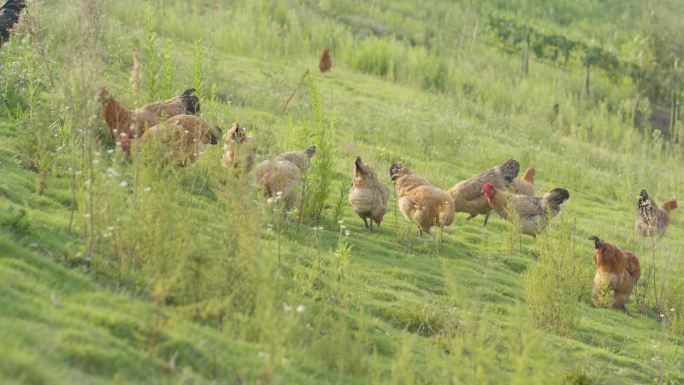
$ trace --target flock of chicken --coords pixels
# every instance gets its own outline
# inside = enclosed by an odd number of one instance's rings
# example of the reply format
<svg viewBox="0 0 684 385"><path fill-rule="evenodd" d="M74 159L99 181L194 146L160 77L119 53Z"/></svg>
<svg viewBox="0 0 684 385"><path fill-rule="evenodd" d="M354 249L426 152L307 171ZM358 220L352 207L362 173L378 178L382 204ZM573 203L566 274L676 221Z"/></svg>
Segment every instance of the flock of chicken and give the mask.
<svg viewBox="0 0 684 385"><path fill-rule="evenodd" d="M445 192L400 163L391 164L389 175L398 199L397 206L406 219L417 225L419 238L428 233L433 226L443 228L452 224L456 212L469 213L468 219L485 214L485 227L492 209L503 219L519 221L523 233L535 236L546 227L550 219L559 213L563 204L569 199L569 192L562 188L555 188L540 197L534 197L534 167L528 168L522 179L517 179L520 165L516 160L510 159L471 178L457 183ZM197 116L200 111L200 102L192 88L172 99L150 103L131 111L117 101L103 88L99 94L104 119L117 145L126 156L130 156L132 146L158 140L168 156L181 166L194 162L207 144L217 144L222 130ZM268 199L282 200L285 214L295 208L302 198L302 174L308 170L317 148L313 145L304 150L285 153L255 165L257 142L236 122L223 136L223 167L234 169L236 173L246 175L254 169L254 179ZM597 268L591 302L598 305L606 290L614 293L613 307L625 310L625 303L641 275L639 261L635 255L596 237L591 237L595 244L595 263ZM380 225L388 209L389 191L370 165L366 164L357 155L348 200L368 231L373 231L373 223ZM645 237L662 237L667 228L671 211L677 208L676 200L665 202L660 208L643 189L638 199L638 217L635 227L636 232ZM0 9L0 46L7 40L25 5L25 0L8 0ZM325 48L319 60L319 70L328 72L332 66L329 50Z"/></svg>
<svg viewBox="0 0 684 385"><path fill-rule="evenodd" d="M417 225L419 238L426 234L431 237L431 228L437 226L441 229L451 225L457 212L467 213L470 220L478 215L485 215L484 226L492 210L505 219L519 221L523 233L535 236L547 226L550 219L557 215L570 195L567 189L555 188L539 197L535 197L535 167L528 168L521 179L517 178L520 168L519 161L511 159L458 183L445 192L400 163L391 164L389 176L397 195L397 206L405 218ZM126 156L130 155L132 146L157 138L177 164L183 166L195 161L207 144L217 144L222 131L196 115L200 110L200 103L192 88L172 99L154 102L130 111L114 99L105 88L100 95L104 120L116 142ZM257 141L246 133L244 128L237 121L223 136L223 166L233 170L238 175L246 175L254 171L254 180L268 199L281 201L286 215L302 200L302 174L307 171L316 152L314 145L300 151L286 152L256 165ZM592 237L596 247L595 258L597 270L592 301L598 305L606 289L614 292L614 307L624 309L624 305L640 276L639 260L636 256L596 237ZM348 199L355 212L363 221L366 229L372 233L374 223L379 226L388 210L390 192L371 166L357 156L354 163L353 177ZM639 215L635 227L639 235L662 237L668 225L670 212L678 206L675 200L667 201L659 208L643 189L638 200Z"/></svg>

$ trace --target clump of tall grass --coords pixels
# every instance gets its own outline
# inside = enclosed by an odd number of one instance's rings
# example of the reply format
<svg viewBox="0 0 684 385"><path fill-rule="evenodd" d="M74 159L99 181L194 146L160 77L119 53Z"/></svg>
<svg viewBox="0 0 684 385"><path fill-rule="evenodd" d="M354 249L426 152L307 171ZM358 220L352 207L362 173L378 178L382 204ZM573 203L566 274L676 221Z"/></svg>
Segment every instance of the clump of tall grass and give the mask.
<svg viewBox="0 0 684 385"><path fill-rule="evenodd" d="M310 95L310 105L311 109L308 121L304 123L300 141L302 148L313 142L316 146L316 153L312 160L312 166L303 178L303 198L301 203L302 213L305 217L319 219L322 214L332 190L332 184L334 169L336 161L336 154L334 149L335 123L334 117L325 117L318 88L313 79L309 77L307 83Z"/></svg>
<svg viewBox="0 0 684 385"><path fill-rule="evenodd" d="M525 290L525 298L531 317L539 327L563 335L571 334L578 320L579 300L582 291L583 283L587 277L580 261L575 252L575 229L561 223L550 227L543 233L538 236L537 243L539 256L537 261L533 263L523 277L523 286Z"/></svg>

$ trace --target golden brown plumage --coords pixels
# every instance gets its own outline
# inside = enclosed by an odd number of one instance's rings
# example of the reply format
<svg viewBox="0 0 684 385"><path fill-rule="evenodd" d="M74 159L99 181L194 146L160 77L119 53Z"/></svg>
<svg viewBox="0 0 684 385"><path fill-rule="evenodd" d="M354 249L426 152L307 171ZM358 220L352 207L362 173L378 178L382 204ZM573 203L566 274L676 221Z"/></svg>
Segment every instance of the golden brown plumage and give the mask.
<svg viewBox="0 0 684 385"><path fill-rule="evenodd" d="M127 134L129 138L136 138L141 137L145 130L162 122L169 118L179 115L194 115L200 111L200 106L198 98L193 95L196 89L189 89L185 91L179 96L167 100L150 103L140 108L133 110L129 110L117 101L111 96L106 88L102 88L100 95L100 100L105 121L114 139L118 139L119 135L123 133Z"/></svg>
<svg viewBox="0 0 684 385"><path fill-rule="evenodd" d="M140 139L141 143L149 143L155 140L159 140L161 145L162 156L174 159L178 164L183 166L194 162L203 151L204 147L208 144L217 144L217 137L220 136L220 129L212 125L200 118L194 115L178 115L168 119L166 122L151 127L144 133Z"/></svg>
<svg viewBox="0 0 684 385"><path fill-rule="evenodd" d="M379 226L381 223L384 215L388 209L388 204L389 192L387 188L378 178L375 172L371 166L363 163L359 155L355 161L354 176L348 198L352 207L357 214L364 222L365 227L369 231L373 231L373 221ZM371 220L369 226L367 219Z"/></svg>
<svg viewBox="0 0 684 385"><path fill-rule="evenodd" d="M231 128L224 135L224 142L223 146L224 154L222 161L223 167L232 167L237 171L247 173L251 171L255 164L256 150L256 139L247 135L243 127L240 126L239 122L235 122Z"/></svg>
<svg viewBox="0 0 684 385"><path fill-rule="evenodd" d="M534 196L535 192L534 187L534 182L535 170L534 166L530 166L525 172L521 179L516 178L509 187L509 191L515 194L518 194L530 196Z"/></svg>
<svg viewBox="0 0 684 385"><path fill-rule="evenodd" d="M520 165L516 160L511 159L498 166L493 167L471 178L458 183L447 191L454 201L456 212L463 212L471 214L468 220L480 214L486 214L485 223L486 224L491 208L482 194L482 189L485 183L491 183L498 189L507 189L517 176L519 171Z"/></svg>
<svg viewBox="0 0 684 385"><path fill-rule="evenodd" d="M310 164L310 160L316 152L316 146L311 146L303 151L290 152L282 154L275 159L262 162L256 167L255 174L257 182L263 189L266 196L270 198L279 198L284 200L284 208L287 213L298 204L302 197L301 184L301 174L309 169Z"/></svg>
<svg viewBox="0 0 684 385"><path fill-rule="evenodd" d="M319 63L319 69L321 72L325 72L329 71L332 65L328 47L323 52L320 58Z"/></svg>
<svg viewBox="0 0 684 385"><path fill-rule="evenodd" d="M613 291L614 295L613 307L620 309L625 310L625 304L640 277L640 266L638 258L631 252L622 250L617 246L601 240L596 235L589 238L594 241L596 250L594 258L597 269L594 280L594 287L592 293L592 302L596 307L601 305L600 299L607 290Z"/></svg>
<svg viewBox="0 0 684 385"><path fill-rule="evenodd" d="M669 222L669 216L672 210L677 209L677 203L675 199L666 202L660 207L650 198L646 190L642 190L639 197L638 204L639 216L636 221L635 226L636 232L642 236L653 236L662 237L667 229Z"/></svg>
<svg viewBox="0 0 684 385"><path fill-rule="evenodd" d="M488 183L483 186L482 193L490 206L504 219L508 219L508 215L509 205L516 212L520 219L523 233L534 236L545 228L549 219L560 213L561 205L570 198L568 190L557 188L552 190L540 198L511 193L506 191L495 188L493 184Z"/></svg>
<svg viewBox="0 0 684 385"><path fill-rule="evenodd" d="M438 188L432 185L425 179L415 174L406 167L399 164L393 164L390 169L390 176L395 188L398 198L398 206L403 215L409 220L418 225L419 229L419 237L424 232L429 234L432 226L437 225L441 228L448 226L453 222L454 216L454 202L450 195Z"/></svg>

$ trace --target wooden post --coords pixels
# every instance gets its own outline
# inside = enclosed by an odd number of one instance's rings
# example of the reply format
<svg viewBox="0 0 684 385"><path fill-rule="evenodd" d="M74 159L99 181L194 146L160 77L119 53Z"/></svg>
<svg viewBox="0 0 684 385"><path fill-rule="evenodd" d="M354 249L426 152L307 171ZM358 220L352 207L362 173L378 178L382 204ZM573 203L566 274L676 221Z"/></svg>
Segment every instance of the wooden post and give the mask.
<svg viewBox="0 0 684 385"><path fill-rule="evenodd" d="M583 85L583 91L582 93L584 97L589 96L590 92L590 69L591 65L588 60L585 66L585 77Z"/></svg>
<svg viewBox="0 0 684 385"><path fill-rule="evenodd" d="M677 74L678 58L675 58L673 68L673 73L671 87L671 104L670 119L669 130L675 144L679 142L679 136L677 130L677 110L678 106L677 97L677 91L678 81Z"/></svg>
<svg viewBox="0 0 684 385"><path fill-rule="evenodd" d="M528 75L529 67L529 39L528 26L526 21L524 28L524 32L523 45L521 49L521 73L522 77L526 77Z"/></svg>

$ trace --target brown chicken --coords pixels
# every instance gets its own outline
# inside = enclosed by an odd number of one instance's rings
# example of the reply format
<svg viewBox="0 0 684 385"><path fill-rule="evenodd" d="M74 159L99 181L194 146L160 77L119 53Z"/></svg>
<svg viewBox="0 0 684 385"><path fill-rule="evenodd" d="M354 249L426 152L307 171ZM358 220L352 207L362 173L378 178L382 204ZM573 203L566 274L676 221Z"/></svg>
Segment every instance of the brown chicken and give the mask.
<svg viewBox="0 0 684 385"><path fill-rule="evenodd" d="M12 31L19 20L22 11L26 6L25 0L7 0L0 8L0 47L8 40Z"/></svg>
<svg viewBox="0 0 684 385"><path fill-rule="evenodd" d="M498 189L505 190L511 185L518 174L520 166L516 160L510 159L502 164L489 169L471 178L458 183L447 191L454 201L456 212L463 212L471 214L467 219L471 219L480 214L485 214L484 226L486 225L492 208L482 194L482 189L485 183L491 183Z"/></svg>
<svg viewBox="0 0 684 385"><path fill-rule="evenodd" d="M220 128L213 126L202 119L194 115L178 115L169 119L165 122L151 127L144 133L140 139L142 144L149 143L156 140L160 142L161 157L174 159L178 165L184 166L195 161L203 152L204 147L208 144L216 145L218 142L217 138L221 135ZM128 149L127 155L130 155L130 143L125 146L122 142L122 151Z"/></svg>
<svg viewBox="0 0 684 385"><path fill-rule="evenodd" d="M255 171L257 183L263 187L265 195L270 198L279 199L283 199L286 214L300 202L302 196L301 185L301 174L309 169L310 161L316 151L316 146L312 145L303 151L290 152L282 154L273 160L267 160L261 163L257 166Z"/></svg>
<svg viewBox="0 0 684 385"><path fill-rule="evenodd" d="M594 287L592 293L592 304L596 306L601 306L601 299L606 291L613 291L614 295L613 307L619 309L626 310L625 304L630 295L637 283L640 277L640 266L638 258L631 252L625 251L614 245L601 240L595 236L588 238L594 241L596 250L594 257L597 270L594 279Z"/></svg>
<svg viewBox="0 0 684 385"><path fill-rule="evenodd" d="M396 163L390 167L390 176L395 188L398 198L398 206L403 215L410 221L418 225L420 238L424 232L430 235L430 229L433 225L437 225L442 229L452 223L454 218L454 202L450 195L442 190L432 185L425 179L415 174L406 167Z"/></svg>
<svg viewBox="0 0 684 385"><path fill-rule="evenodd" d="M319 63L319 68L322 73L327 72L331 69L332 65L332 64L328 48L325 48L320 58Z"/></svg>
<svg viewBox="0 0 684 385"><path fill-rule="evenodd" d="M168 100L154 102L134 110L128 110L111 96L106 88L102 88L99 99L102 105L103 116L111 133L113 138L119 142L119 134L124 133L130 138L136 138L141 137L145 130L169 118L179 115L196 115L200 110L200 106L199 99L193 94L196 90L192 88L184 91L181 95Z"/></svg>
<svg viewBox="0 0 684 385"><path fill-rule="evenodd" d="M534 236L545 228L548 223L549 219L557 215L561 209L561 205L569 199L569 193L566 189L557 188L552 190L541 197L531 197L512 193L497 189L492 183L486 183L483 187L482 194L490 206L504 219L508 219L508 213L509 205L519 215L523 233Z"/></svg>
<svg viewBox="0 0 684 385"><path fill-rule="evenodd" d="M388 208L388 204L389 192L387 188L378 178L375 172L371 166L363 163L359 155L357 156L355 162L354 176L352 182L352 186L349 192L348 199L352 207L357 214L364 222L365 227L369 231L373 231L373 222L375 222L379 227ZM370 224L366 220L370 218Z"/></svg>
<svg viewBox="0 0 684 385"><path fill-rule="evenodd" d="M535 168L531 165L525 172L522 179L515 178L512 183L509 187L509 191L515 194L519 194L529 196L534 196L535 191L534 186Z"/></svg>
<svg viewBox="0 0 684 385"><path fill-rule="evenodd" d="M223 166L228 168L232 166L237 171L247 173L251 171L255 164L256 152L256 139L247 135L243 127L240 126L239 122L235 122L231 128L224 135L224 142L223 146L224 154L222 161Z"/></svg>
<svg viewBox="0 0 684 385"><path fill-rule="evenodd" d="M663 203L659 208L654 201L649 196L646 190L642 190L639 197L638 202L639 217L637 219L635 226L636 232L642 236L653 236L662 237L667 229L669 222L669 216L672 211L678 207L675 199Z"/></svg>

